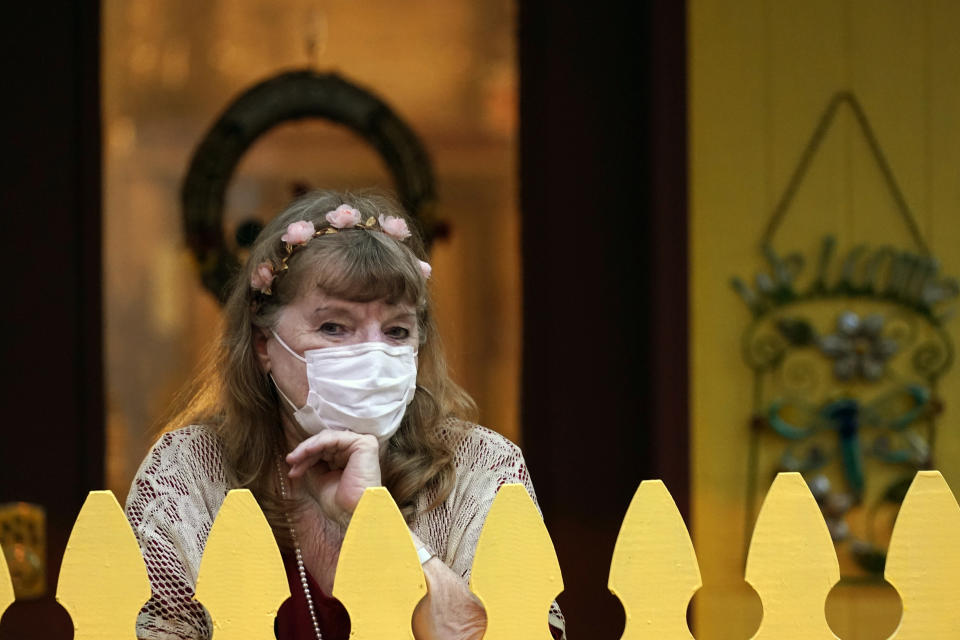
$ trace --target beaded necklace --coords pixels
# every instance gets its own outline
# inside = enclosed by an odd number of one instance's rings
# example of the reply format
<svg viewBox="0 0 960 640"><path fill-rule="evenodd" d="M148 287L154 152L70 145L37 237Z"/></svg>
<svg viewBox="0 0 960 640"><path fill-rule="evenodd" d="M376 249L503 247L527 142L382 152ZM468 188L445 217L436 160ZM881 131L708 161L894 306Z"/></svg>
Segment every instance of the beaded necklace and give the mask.
<svg viewBox="0 0 960 640"><path fill-rule="evenodd" d="M292 542L294 546L297 565L300 580L305 596L311 620L317 640L323 640L322 634L317 619L313 599L311 594L301 550L293 523L288 512L284 511L284 515L287 522ZM285 482L279 460L276 463L281 494L284 501L286 501L288 496Z"/></svg>

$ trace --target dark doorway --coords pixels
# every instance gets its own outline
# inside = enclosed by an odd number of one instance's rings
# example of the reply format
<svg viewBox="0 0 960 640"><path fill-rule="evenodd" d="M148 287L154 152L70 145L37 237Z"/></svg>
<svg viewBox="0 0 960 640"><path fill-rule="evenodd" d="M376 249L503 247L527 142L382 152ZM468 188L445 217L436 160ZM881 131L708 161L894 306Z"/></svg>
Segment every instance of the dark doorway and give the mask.
<svg viewBox="0 0 960 640"><path fill-rule="evenodd" d="M685 3L663 0L635 3L559 3L542 0L520 1L521 126L521 180L524 286L524 338L522 420L525 449L547 523L557 548L566 588L560 599L571 638L617 638L623 630L623 611L606 587L613 546L629 501L641 479L663 478L686 518L688 511L686 125L685 117Z"/></svg>
<svg viewBox="0 0 960 640"><path fill-rule="evenodd" d="M69 616L53 599L63 548L88 490L103 488L103 415L101 350L100 231L99 2L58 2L40 4L14 3L5 7L0 48L5 89L1 107L4 149L0 178L3 201L0 251L7 267L0 350L4 373L0 396L5 421L0 442L0 502L25 501L44 506L47 520L46 596L13 604L0 623L0 639L56 639L73 637Z"/></svg>

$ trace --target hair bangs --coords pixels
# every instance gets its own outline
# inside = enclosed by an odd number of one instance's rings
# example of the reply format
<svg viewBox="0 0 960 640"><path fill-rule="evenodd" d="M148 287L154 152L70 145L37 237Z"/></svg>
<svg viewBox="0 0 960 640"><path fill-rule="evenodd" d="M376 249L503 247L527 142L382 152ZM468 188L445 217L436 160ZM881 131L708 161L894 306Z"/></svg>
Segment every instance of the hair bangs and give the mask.
<svg viewBox="0 0 960 640"><path fill-rule="evenodd" d="M384 237L379 232L361 231L348 231L324 237L315 243L317 248L315 255L311 256L313 284L328 295L354 302L368 302L376 300L384 300L390 304L407 303L419 308L425 303L426 291L423 278L410 255L395 243Z"/></svg>

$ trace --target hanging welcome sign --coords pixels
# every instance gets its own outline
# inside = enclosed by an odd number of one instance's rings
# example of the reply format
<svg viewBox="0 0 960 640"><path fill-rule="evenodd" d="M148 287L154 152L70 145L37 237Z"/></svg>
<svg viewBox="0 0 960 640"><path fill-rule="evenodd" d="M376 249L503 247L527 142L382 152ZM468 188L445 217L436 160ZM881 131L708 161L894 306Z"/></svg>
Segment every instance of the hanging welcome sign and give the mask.
<svg viewBox="0 0 960 640"><path fill-rule="evenodd" d="M761 244L767 265L749 282L736 276L731 283L753 316L742 336L742 356L754 374L753 409L750 422L745 531L750 531L758 508L758 494L779 470L801 472L816 498L838 550L846 576L882 577L892 524L916 471L934 468L938 421L944 403L938 394L938 381L952 365L955 349L945 326L953 315L960 288L956 279L943 274L923 239L862 109L852 94L839 93L825 111L771 219ZM801 252L781 255L772 248L773 238L829 126L842 105L851 108L912 237L913 248L859 245L840 254L836 237L826 236L810 261Z"/></svg>

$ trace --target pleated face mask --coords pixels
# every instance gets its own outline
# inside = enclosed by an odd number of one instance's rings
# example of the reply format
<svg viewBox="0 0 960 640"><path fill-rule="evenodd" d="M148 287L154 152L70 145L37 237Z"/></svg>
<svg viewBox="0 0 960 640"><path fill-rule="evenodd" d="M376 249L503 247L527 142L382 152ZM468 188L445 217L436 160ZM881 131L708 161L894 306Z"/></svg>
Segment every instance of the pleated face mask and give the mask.
<svg viewBox="0 0 960 640"><path fill-rule="evenodd" d="M348 430L357 433L375 435L382 445L399 429L407 406L413 399L416 387L417 368L416 353L411 345L391 345L381 342L372 342L308 350L301 356L292 350L276 333L272 332L277 341L292 355L305 363L309 390L305 405L299 408L276 386L281 396L294 410L294 418L307 433L314 434L324 429Z"/></svg>

